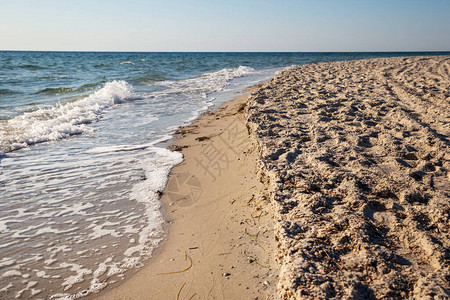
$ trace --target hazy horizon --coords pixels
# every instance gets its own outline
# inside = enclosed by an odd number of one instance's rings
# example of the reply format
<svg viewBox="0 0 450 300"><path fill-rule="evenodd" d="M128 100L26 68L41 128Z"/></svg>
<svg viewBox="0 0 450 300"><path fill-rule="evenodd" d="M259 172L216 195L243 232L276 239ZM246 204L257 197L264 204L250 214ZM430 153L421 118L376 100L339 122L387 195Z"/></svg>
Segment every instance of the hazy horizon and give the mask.
<svg viewBox="0 0 450 300"><path fill-rule="evenodd" d="M291 53L296 54L294 53L302 54L300 53L308 54L321 53L319 54L334 53L338 54L341 53L446 53L450 52L450 50L416 51L126 51L104 50L40 50L1 50L0 48L0 52L75 52L84 53L82 52L91 53L219 53L256 53L254 54L261 53L281 53L279 54L287 53L287 54Z"/></svg>
<svg viewBox="0 0 450 300"><path fill-rule="evenodd" d="M375 2L350 0L341 1L325 0L319 2L284 0L275 3L267 0L242 2L234 0L222 2L196 0L187 2L179 0L156 1L130 0L125 2L116 0L107 1L101 0L93 2L85 0L66 2L51 0L34 1L30 0L8 1L0 0L2 11L0 22L0 51L71 51L94 52L439 52L450 51L450 21L448 17L450 2L442 0L421 1L417 0L379 1Z"/></svg>

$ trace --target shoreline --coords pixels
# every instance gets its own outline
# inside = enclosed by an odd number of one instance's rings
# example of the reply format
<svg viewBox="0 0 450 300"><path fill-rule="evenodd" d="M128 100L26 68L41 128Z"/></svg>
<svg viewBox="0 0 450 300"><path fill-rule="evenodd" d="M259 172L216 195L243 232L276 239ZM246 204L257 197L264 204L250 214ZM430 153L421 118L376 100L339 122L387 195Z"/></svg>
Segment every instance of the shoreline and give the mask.
<svg viewBox="0 0 450 300"><path fill-rule="evenodd" d="M149 97L121 105L92 127L96 133L54 143L46 143L0 158L5 168L3 192L12 199L4 203L5 217L0 223L4 258L0 294L6 297L80 297L103 288L107 291L125 283L144 267L158 261L159 253L168 251L161 241L172 233L172 222L180 230L172 245L186 244L167 261L181 267L158 273L158 278L189 274L200 282L221 290L251 282L242 273L242 256L249 265L264 267L269 246L281 271L259 274L249 288L248 297L277 288L278 296L285 298L349 297L362 294L372 298L450 296L448 255L449 243L450 156L449 56L396 57L358 60L339 61L308 64L284 71L252 92L245 108L239 104L216 111L221 104L236 95L236 90L273 71L262 67L287 58L266 54L263 60L256 55L249 58L262 69L231 68L191 78L168 80L163 94L150 88ZM165 192L166 181L175 162L165 167L163 177L146 172L160 166L159 148L166 148L175 140L172 149L191 155L191 164L173 175ZM146 144L161 126L173 132L170 124L198 112L212 104L202 120L180 129L177 137L167 136L168 142ZM147 226L148 205L135 204L141 187L145 201L151 194L160 225L155 244L144 242ZM191 297L204 287L187 280L178 282L181 297ZM245 126L251 134L246 144L234 144L235 135ZM187 76L191 66L200 60L187 60L178 71ZM204 97L203 91L215 90L224 84L230 87ZM237 116L243 117L236 133L230 130ZM144 244L154 249L152 256L145 246L142 251L130 253ZM43 92L46 80L33 83ZM218 60L228 66L230 57L224 56ZM314 58L319 61L336 56L321 55ZM263 186L250 180L256 173ZM249 71L252 77L233 80ZM165 207L159 199L164 192L167 199ZM276 245L259 245L275 238ZM211 269L208 255L216 255ZM204 198L203 206L195 207L200 197ZM249 169L241 174L236 164ZM181 108L177 99L189 100ZM188 242L203 240L201 247ZM297 54L294 59L305 60L305 55ZM176 145L177 140L185 140L187 145ZM109 92L94 103L108 99ZM150 152L140 152L142 143ZM94 89L88 95L103 94ZM276 238L267 236L266 232L274 232ZM199 280L199 273L210 275ZM219 175L226 177L217 185ZM223 291L212 289L216 293L223 296ZM192 214L197 222L192 225Z"/></svg>
<svg viewBox="0 0 450 300"><path fill-rule="evenodd" d="M185 161L173 169L162 197L170 224L168 237L157 256L135 275L120 285L100 293L98 299L205 299L318 299L333 298L340 299L397 297L412 299L449 296L448 275L449 220L450 162L448 117L450 112L448 90L450 62L448 57L403 57L320 63L299 66L282 72L269 81L253 88L251 94L240 96L178 130L172 149L184 153Z"/></svg>
<svg viewBox="0 0 450 300"><path fill-rule="evenodd" d="M267 206L268 190L258 179L257 166L259 155L256 143L247 131L243 111L250 94L256 87L251 87L232 100L223 104L211 112L207 112L187 126L180 127L173 137L173 143L168 149L181 152L184 156L184 161L172 169L167 186L162 193L163 212L166 219L167 237L141 269L122 282L106 288L99 293L88 296L87 299L203 299L207 298L222 299L242 298L247 299L273 299L279 275L273 257L274 245L272 212Z"/></svg>

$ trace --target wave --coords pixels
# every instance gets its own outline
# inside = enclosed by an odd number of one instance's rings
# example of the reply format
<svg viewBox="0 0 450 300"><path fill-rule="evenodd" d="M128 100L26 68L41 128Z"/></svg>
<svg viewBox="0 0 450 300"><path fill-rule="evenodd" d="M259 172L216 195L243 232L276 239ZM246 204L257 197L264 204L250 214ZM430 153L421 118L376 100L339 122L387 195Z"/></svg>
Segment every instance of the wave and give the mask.
<svg viewBox="0 0 450 300"><path fill-rule="evenodd" d="M154 146L159 143L170 140L173 137L170 135L164 135L154 140L149 143L136 145L120 145L101 147L95 147L90 149L85 152L87 153L100 154L118 152L127 152L145 150ZM157 119L156 117L155 120Z"/></svg>
<svg viewBox="0 0 450 300"><path fill-rule="evenodd" d="M65 87L51 88L46 88L42 90L35 93L37 95L41 94L48 95L54 95L67 94L77 92L81 92L89 90L96 88L101 84L97 83L89 83L91 84L86 84L78 88Z"/></svg>
<svg viewBox="0 0 450 300"><path fill-rule="evenodd" d="M100 82L92 83L88 83L83 85L78 89L81 90L91 90L97 88L106 83L108 82L106 81L98 81Z"/></svg>
<svg viewBox="0 0 450 300"><path fill-rule="evenodd" d="M154 82L151 84L168 88L159 92L155 92L156 95L173 94L171 93L180 94L192 95L197 96L199 93L204 98L206 98L206 94L222 90L225 87L230 84L231 79L238 78L255 72L254 68L243 66L236 67L238 68L225 69L215 72L206 73L198 77L177 81L168 81Z"/></svg>
<svg viewBox="0 0 450 300"><path fill-rule="evenodd" d="M214 105L211 98L208 100L208 94L224 90L226 86L230 85L233 79L256 73L254 68L244 66L240 66L236 68L224 69L214 72L205 73L197 77L173 81L169 80L156 82L151 83L151 87L158 87L162 90L154 90L144 96L155 99L155 101L163 103L166 109L166 113L170 114L171 109L178 111L180 106L191 107L192 111L186 111L186 118L184 122L188 123L196 119L204 112Z"/></svg>
<svg viewBox="0 0 450 300"><path fill-rule="evenodd" d="M87 124L98 121L104 111L114 105L125 101L131 99L132 89L131 85L124 81L113 81L105 84L101 89L86 97L77 101L64 104L59 104L51 108L41 109L21 115L9 120L5 123L0 124L0 150L6 153L15 150L26 147L33 144L66 138L73 135L92 132L92 130Z"/></svg>
<svg viewBox="0 0 450 300"><path fill-rule="evenodd" d="M134 81L140 84L152 84L155 82L166 80L167 80L167 74L163 73L164 72L159 73L155 73L157 72L150 74L145 76L139 77L133 80Z"/></svg>
<svg viewBox="0 0 450 300"><path fill-rule="evenodd" d="M37 65L25 64L27 65L21 65L17 67L30 70L40 70L45 69L47 68Z"/></svg>
<svg viewBox="0 0 450 300"><path fill-rule="evenodd" d="M21 94L21 92L19 92L7 89L0 89L0 97L6 95Z"/></svg>
<svg viewBox="0 0 450 300"><path fill-rule="evenodd" d="M79 89L67 87L61 87L57 88L47 88L40 91L34 94L40 94L55 95L69 93L77 91L79 91Z"/></svg>

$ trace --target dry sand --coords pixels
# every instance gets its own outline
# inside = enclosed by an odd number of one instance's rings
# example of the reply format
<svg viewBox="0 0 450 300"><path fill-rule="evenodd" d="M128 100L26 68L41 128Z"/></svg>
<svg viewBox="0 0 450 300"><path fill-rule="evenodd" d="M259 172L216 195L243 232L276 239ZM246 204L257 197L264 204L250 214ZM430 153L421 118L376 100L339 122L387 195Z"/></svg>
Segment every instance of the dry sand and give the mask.
<svg viewBox="0 0 450 300"><path fill-rule="evenodd" d="M247 111L249 126L259 142L261 154L261 178L271 186L271 200L276 208L274 212L278 221L276 228L277 249L276 258L280 266L278 294L282 299L322 299L326 298L349 299L449 299L449 266L450 158L449 145L450 123L450 57L391 58L305 65L284 72L252 94Z"/></svg>
<svg viewBox="0 0 450 300"><path fill-rule="evenodd" d="M162 196L170 225L168 238L156 258L131 278L118 287L110 287L99 295L101 299L369 299L449 299L449 260L450 160L449 143L450 125L449 56L436 57L394 58L312 64L285 71L247 96L241 96L212 113L204 115L190 126L179 129L173 148L184 153L185 162L174 168L168 185Z"/></svg>

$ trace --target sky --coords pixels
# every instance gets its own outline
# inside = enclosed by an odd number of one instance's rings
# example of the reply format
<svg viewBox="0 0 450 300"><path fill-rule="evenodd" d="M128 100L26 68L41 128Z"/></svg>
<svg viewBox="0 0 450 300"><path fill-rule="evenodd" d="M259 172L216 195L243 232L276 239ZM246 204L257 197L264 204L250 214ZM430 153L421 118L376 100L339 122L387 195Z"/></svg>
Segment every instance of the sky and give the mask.
<svg viewBox="0 0 450 300"><path fill-rule="evenodd" d="M450 0L257 0L111 0L0 0L0 50L102 51L294 51L450 51Z"/></svg>

